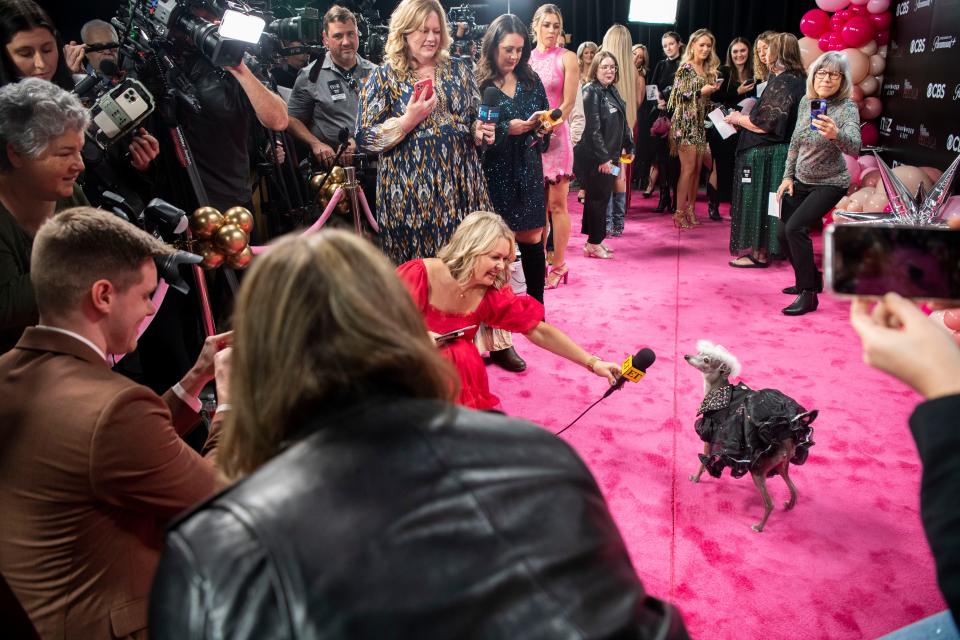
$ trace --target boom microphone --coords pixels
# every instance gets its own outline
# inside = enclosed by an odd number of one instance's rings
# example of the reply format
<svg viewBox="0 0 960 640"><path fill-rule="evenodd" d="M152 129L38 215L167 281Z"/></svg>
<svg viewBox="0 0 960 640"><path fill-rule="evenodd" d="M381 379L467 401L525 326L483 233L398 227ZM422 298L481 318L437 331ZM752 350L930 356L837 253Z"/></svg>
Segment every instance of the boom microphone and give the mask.
<svg viewBox="0 0 960 640"><path fill-rule="evenodd" d="M484 123L496 123L499 121L500 109L499 105L500 101L500 92L495 86L489 86L484 91L482 101L478 113L478 120ZM481 144L481 153L485 152L488 145L485 139Z"/></svg>
<svg viewBox="0 0 960 640"><path fill-rule="evenodd" d="M621 375L617 382L606 391L603 397L605 398L611 395L615 391L621 389L627 380L636 383L645 376L647 368L656 360L655 352L648 348L643 348L634 355L627 357L622 364Z"/></svg>

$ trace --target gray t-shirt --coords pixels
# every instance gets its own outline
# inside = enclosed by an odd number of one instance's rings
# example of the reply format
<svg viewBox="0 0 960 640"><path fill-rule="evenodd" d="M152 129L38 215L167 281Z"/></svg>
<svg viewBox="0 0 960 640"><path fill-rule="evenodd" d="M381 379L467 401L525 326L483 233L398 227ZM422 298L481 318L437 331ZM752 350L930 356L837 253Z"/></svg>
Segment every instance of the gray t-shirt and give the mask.
<svg viewBox="0 0 960 640"><path fill-rule="evenodd" d="M370 73L376 66L357 55L357 65L351 70L346 71L335 65L328 54L323 61L315 83L310 81L310 75L316 61L301 70L294 85L288 104L288 114L307 124L312 134L325 143L335 148L338 143L338 135L340 130L345 127L350 131L351 137L355 136L359 95Z"/></svg>

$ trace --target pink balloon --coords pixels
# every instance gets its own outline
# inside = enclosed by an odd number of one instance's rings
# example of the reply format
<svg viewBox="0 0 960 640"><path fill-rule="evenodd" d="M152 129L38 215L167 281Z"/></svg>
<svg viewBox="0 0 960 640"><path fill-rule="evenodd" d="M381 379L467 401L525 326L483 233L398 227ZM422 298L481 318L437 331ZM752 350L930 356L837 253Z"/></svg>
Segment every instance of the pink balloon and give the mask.
<svg viewBox="0 0 960 640"><path fill-rule="evenodd" d="M889 29L887 29L878 31L875 37L878 46L882 47L888 44L890 37L890 33Z"/></svg>
<svg viewBox="0 0 960 640"><path fill-rule="evenodd" d="M890 5L890 0L869 0L866 6L869 12L873 14L877 14L882 13L888 10Z"/></svg>
<svg viewBox="0 0 960 640"><path fill-rule="evenodd" d="M858 85L853 85L851 92L851 99L855 102L859 103L863 101L864 97L863 91Z"/></svg>
<svg viewBox="0 0 960 640"><path fill-rule="evenodd" d="M846 46L842 38L842 36L839 32L833 31L830 36L830 51L842 51Z"/></svg>
<svg viewBox="0 0 960 640"><path fill-rule="evenodd" d="M833 31L840 32L846 23L852 16L848 11L839 11L830 17L830 30Z"/></svg>
<svg viewBox="0 0 960 640"><path fill-rule="evenodd" d="M849 196L844 196L839 200L835 206L836 209L842 210L846 210L846 207L849 203Z"/></svg>
<svg viewBox="0 0 960 640"><path fill-rule="evenodd" d="M862 112L863 119L868 120L872 120L878 117L882 111L882 103L877 97L867 97L864 101L864 105Z"/></svg>
<svg viewBox="0 0 960 640"><path fill-rule="evenodd" d="M876 157L871 154L867 155L862 155L858 158L858 162L864 170L871 168L878 168L879 166L878 162Z"/></svg>
<svg viewBox="0 0 960 640"><path fill-rule="evenodd" d="M817 6L821 9L828 12L834 12L842 9L848 6L851 0L816 0Z"/></svg>
<svg viewBox="0 0 960 640"><path fill-rule="evenodd" d="M830 18L826 12L820 9L811 9L803 15L800 21L800 30L805 36L816 39L829 29L830 23Z"/></svg>
<svg viewBox="0 0 960 640"><path fill-rule="evenodd" d="M856 203L862 205L871 197L875 195L875 189L871 188L861 188L849 196L851 203Z"/></svg>
<svg viewBox="0 0 960 640"><path fill-rule="evenodd" d="M850 175L852 184L859 184L860 180L861 168L856 158L846 154L842 154L848 171Z"/></svg>
<svg viewBox="0 0 960 640"><path fill-rule="evenodd" d="M875 35L876 29L872 20L866 17L860 16L855 16L846 21L842 29L841 35L845 44L850 47L862 47L872 41Z"/></svg>
<svg viewBox="0 0 960 640"><path fill-rule="evenodd" d="M847 204L846 211L856 213L863 212L863 206L861 202L851 201Z"/></svg>
<svg viewBox="0 0 960 640"><path fill-rule="evenodd" d="M925 167L919 167L934 183L939 179L943 172L935 167L923 166Z"/></svg>
<svg viewBox="0 0 960 640"><path fill-rule="evenodd" d="M875 41L871 41L858 49L866 55L871 56L876 54L878 50L878 46Z"/></svg>
<svg viewBox="0 0 960 640"><path fill-rule="evenodd" d="M878 76L884 72L885 68L885 60L881 55L875 54L870 57L869 75Z"/></svg>
<svg viewBox="0 0 960 640"><path fill-rule="evenodd" d="M862 53L859 49L853 48L846 48L842 50L842 55L847 59L850 72L851 80L854 84L859 85L868 77L870 61L868 56ZM869 92L864 87L864 93L869 95Z"/></svg>
<svg viewBox="0 0 960 640"><path fill-rule="evenodd" d="M861 140L863 145L869 147L876 146L879 140L879 132L875 124L871 122L861 123Z"/></svg>
<svg viewBox="0 0 960 640"><path fill-rule="evenodd" d="M884 30L888 30L892 22L893 17L891 11L884 11L886 12L870 14L870 19L874 22L875 26L878 31Z"/></svg>
<svg viewBox="0 0 960 640"><path fill-rule="evenodd" d="M847 9L852 16L870 16L869 11L866 9L865 2L864 5L858 6L854 4Z"/></svg>
<svg viewBox="0 0 960 640"><path fill-rule="evenodd" d="M910 194L916 194L919 185L923 184L926 192L928 193L933 184L928 175L922 171L918 167L907 165L901 165L893 169L893 173L899 178Z"/></svg>
<svg viewBox="0 0 960 640"><path fill-rule="evenodd" d="M818 39L817 45L819 49L823 52L830 51L830 37L833 32L828 31L820 35Z"/></svg>
<svg viewBox="0 0 960 640"><path fill-rule="evenodd" d="M879 88L879 82L874 76L867 75L859 85L866 96L870 96L876 93Z"/></svg>
<svg viewBox="0 0 960 640"><path fill-rule="evenodd" d="M819 47L817 40L812 37L803 37L798 42L801 56L801 60L805 68L810 66L823 52Z"/></svg>
<svg viewBox="0 0 960 640"><path fill-rule="evenodd" d="M875 168L869 168L864 170L863 170L860 176L860 185L864 188L869 187L876 188L881 181L881 175L879 169Z"/></svg>
<svg viewBox="0 0 960 640"><path fill-rule="evenodd" d="M960 310L956 309L949 309L944 312L943 321L945 326L954 331L960 331Z"/></svg>
<svg viewBox="0 0 960 640"><path fill-rule="evenodd" d="M949 219L957 217L960 217L960 196L952 196L944 203L943 214L944 219Z"/></svg>
<svg viewBox="0 0 960 640"><path fill-rule="evenodd" d="M869 0L851 0L851 5L849 8L850 10L854 10L862 8L865 10L865 6Z"/></svg>
<svg viewBox="0 0 960 640"><path fill-rule="evenodd" d="M864 210L874 212L882 212L889 202L887 197L883 189L877 189L874 194L866 199L864 203Z"/></svg>

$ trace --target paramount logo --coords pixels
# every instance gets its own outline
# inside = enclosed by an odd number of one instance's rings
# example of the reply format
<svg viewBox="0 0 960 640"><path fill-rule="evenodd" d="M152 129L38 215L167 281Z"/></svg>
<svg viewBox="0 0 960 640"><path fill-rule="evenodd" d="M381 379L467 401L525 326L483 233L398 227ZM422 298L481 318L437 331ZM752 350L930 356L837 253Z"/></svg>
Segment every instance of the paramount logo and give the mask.
<svg viewBox="0 0 960 640"><path fill-rule="evenodd" d="M926 8L932 6L934 0L916 0L915 5L915 10L918 10L922 8Z"/></svg>
<svg viewBox="0 0 960 640"><path fill-rule="evenodd" d="M945 35L943 36L937 36L933 39L932 50L947 49L951 49L957 43L957 37L952 35Z"/></svg>

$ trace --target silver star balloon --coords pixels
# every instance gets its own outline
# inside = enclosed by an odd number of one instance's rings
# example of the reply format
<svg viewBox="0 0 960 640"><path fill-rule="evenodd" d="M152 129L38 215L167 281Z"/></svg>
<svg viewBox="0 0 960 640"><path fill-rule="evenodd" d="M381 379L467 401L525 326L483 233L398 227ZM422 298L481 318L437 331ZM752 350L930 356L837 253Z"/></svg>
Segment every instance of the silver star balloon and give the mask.
<svg viewBox="0 0 960 640"><path fill-rule="evenodd" d="M934 225L942 222L943 207L948 197L951 184L960 164L959 155L941 176L928 194L924 190L923 184L919 185L916 195L912 196L900 180L878 154L874 151L883 185L893 212L890 222L900 224L925 225Z"/></svg>

